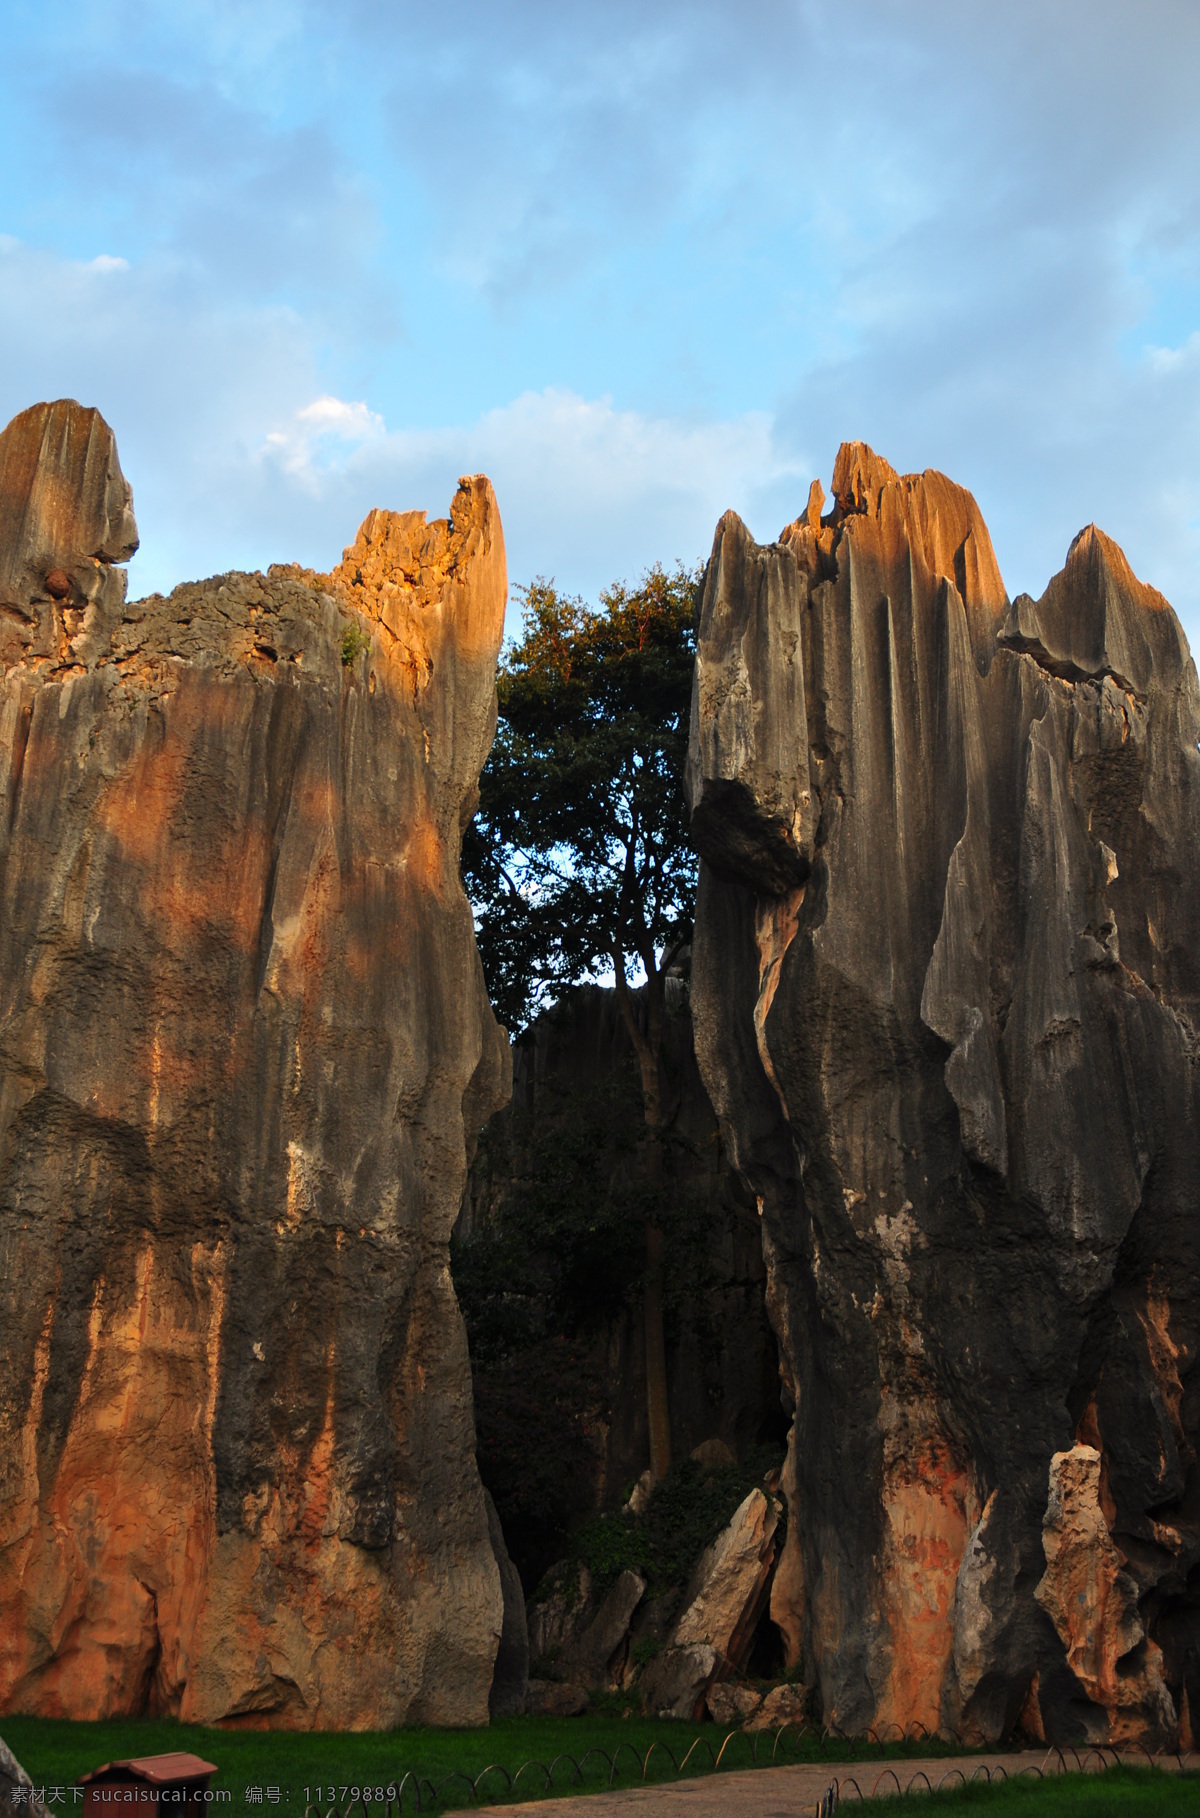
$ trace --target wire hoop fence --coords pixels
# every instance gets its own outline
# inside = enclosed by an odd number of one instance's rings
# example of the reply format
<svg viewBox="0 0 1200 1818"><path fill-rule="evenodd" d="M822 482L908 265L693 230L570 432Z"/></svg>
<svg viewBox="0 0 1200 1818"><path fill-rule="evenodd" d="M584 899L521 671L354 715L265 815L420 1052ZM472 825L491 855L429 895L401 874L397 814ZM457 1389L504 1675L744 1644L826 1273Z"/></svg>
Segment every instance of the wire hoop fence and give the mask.
<svg viewBox="0 0 1200 1818"><path fill-rule="evenodd" d="M609 1787L635 1779L652 1783L739 1766L758 1767L788 1761L785 1738L797 1746L815 1738L820 1758L832 1744L868 1741L878 1746L935 1741L920 1722L906 1730L893 1723L851 1738L836 1727L802 1723L756 1732L731 1730L716 1749L705 1736L697 1737L680 1756L665 1742L655 1739L644 1752L624 1741L612 1751L595 1745L579 1757L565 1750L547 1762L531 1758L513 1772L501 1763L491 1763L476 1774L458 1768L438 1779L412 1769L380 1786L341 1786L337 1800L306 1804L303 1818L406 1818L407 1814L433 1813L450 1803L478 1806L508 1800L526 1790L533 1796L582 1786L590 1765L594 1780L606 1778ZM864 1763L858 1773L835 1777L816 1808L819 1818L830 1818L842 1802L937 1791L971 1782L1054 1776L1068 1772L1097 1773L1117 1764L1162 1767L1171 1762L1182 1772L1185 1764L1178 1751L1150 1751L1140 1744L1122 1750L1110 1745L1090 1745L1082 1754L1072 1746L1050 1747L1042 1765L1007 1771L1002 1764L981 1762L969 1775L958 1765L940 1775L918 1767L903 1784L894 1765L883 1766L869 1785ZM749 1762L732 1758L749 1752Z"/></svg>
<svg viewBox="0 0 1200 1818"><path fill-rule="evenodd" d="M1179 1750L1160 1749L1152 1752L1142 1743L1134 1743L1121 1747L1105 1744L1088 1745L1082 1753L1072 1745L1051 1745L1041 1765L1030 1764L1010 1770L1001 1763L980 1762L969 1774L957 1765L934 1777L923 1769L916 1769L902 1786L898 1772L891 1766L883 1768L868 1786L866 1774L835 1777L816 1808L817 1818L831 1818L842 1803L941 1791L976 1782L998 1783L1010 1780L1056 1778L1066 1773L1099 1774L1119 1765L1164 1769L1172 1766L1176 1772L1194 1771L1195 1759L1190 1769Z"/></svg>

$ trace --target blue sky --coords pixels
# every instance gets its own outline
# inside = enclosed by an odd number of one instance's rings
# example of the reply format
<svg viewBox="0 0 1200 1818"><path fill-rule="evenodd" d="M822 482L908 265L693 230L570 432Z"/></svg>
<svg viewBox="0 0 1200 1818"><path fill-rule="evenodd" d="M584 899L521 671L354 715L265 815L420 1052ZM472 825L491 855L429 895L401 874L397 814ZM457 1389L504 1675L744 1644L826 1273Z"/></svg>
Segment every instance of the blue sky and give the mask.
<svg viewBox="0 0 1200 1818"><path fill-rule="evenodd" d="M514 582L542 572L587 595L655 560L703 559L718 515L731 505L766 539L801 508L814 473L827 484L839 440L861 436L904 471L937 465L974 490L988 519L1009 589L1039 592L1081 524L1097 520L1200 632L1200 6L1147 0L868 0L816 7L793 0L458 0L454 7L341 0L0 2L0 419L43 396L74 395L101 408L115 428L144 540L130 571L134 593L226 568L293 559L328 567L372 504L444 513L459 472L485 469L497 484Z"/></svg>

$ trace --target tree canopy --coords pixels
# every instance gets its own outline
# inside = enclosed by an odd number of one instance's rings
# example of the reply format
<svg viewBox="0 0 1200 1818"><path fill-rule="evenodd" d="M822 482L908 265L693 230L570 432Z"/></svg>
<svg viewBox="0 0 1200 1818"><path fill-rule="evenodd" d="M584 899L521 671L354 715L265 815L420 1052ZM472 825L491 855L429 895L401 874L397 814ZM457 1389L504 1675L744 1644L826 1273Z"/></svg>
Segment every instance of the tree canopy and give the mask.
<svg viewBox="0 0 1200 1818"><path fill-rule="evenodd" d="M524 590L523 636L502 655L498 686L500 718L494 751L481 779L479 811L464 840L463 867L467 891L476 907L478 939L491 998L503 1022L516 1031L568 984L614 971L619 988L641 971L650 979L690 936L697 864L687 838L681 783L687 740L694 642L695 575L680 567L669 573L655 566L634 590L618 584L604 591L597 611L539 578Z"/></svg>

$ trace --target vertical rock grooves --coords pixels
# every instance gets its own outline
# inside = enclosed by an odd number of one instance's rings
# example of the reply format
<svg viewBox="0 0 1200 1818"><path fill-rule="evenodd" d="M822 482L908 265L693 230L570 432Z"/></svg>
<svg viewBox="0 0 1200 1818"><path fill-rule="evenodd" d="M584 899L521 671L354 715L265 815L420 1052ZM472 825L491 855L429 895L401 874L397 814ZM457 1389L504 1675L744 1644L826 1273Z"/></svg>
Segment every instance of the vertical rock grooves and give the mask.
<svg viewBox="0 0 1200 1818"><path fill-rule="evenodd" d="M1097 528L1082 531L1041 599L1007 599L984 523L971 496L938 473L901 477L861 443L839 451L829 513L816 484L804 516L762 548L732 513L719 524L703 588L689 770L694 835L703 858L694 958L694 1004L700 1065L737 1166L761 1205L772 1317L795 1413L788 1468L788 1572L772 1593L772 1614L818 1684L826 1718L852 1731L894 1722L994 1739L1020 1723L1054 1738L1175 1738L1200 1706L1200 1378L1200 1101L1200 690L1178 619Z"/></svg>
<svg viewBox="0 0 1200 1818"><path fill-rule="evenodd" d="M66 401L25 411L0 437L0 1459L0 1709L95 1718L149 1709L203 1722L385 1728L406 1721L485 1723L503 1607L476 1465L467 1348L446 1260L468 1155L481 1121L508 1096L509 1047L488 1006L458 865L459 840L495 726L494 672L507 590L501 524L488 480L463 480L446 521L374 511L334 573L229 574L127 605L121 562L137 544L130 497L110 430L97 413Z"/></svg>

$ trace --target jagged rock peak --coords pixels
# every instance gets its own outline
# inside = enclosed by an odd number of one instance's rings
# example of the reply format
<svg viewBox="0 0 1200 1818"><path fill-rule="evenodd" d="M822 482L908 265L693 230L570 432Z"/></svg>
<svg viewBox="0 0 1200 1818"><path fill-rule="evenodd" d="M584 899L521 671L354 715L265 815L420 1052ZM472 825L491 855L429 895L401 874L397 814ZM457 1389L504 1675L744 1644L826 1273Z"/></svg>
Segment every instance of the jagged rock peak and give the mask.
<svg viewBox="0 0 1200 1818"><path fill-rule="evenodd" d="M879 496L884 486L898 482L900 477L887 461L863 442L854 441L841 443L835 462L832 479L832 492L845 513L878 510Z"/></svg>
<svg viewBox="0 0 1200 1818"><path fill-rule="evenodd" d="M426 523L426 512L372 510L360 526L355 542L344 551L343 561L328 576L329 587L344 604L378 623L396 660L408 670L414 692L426 686L431 671L430 608L453 604L458 649L490 650L492 628L487 612L479 609L489 592L478 585L478 568L504 549L496 534L497 512L490 481L483 474L462 477L448 518Z"/></svg>
<svg viewBox="0 0 1200 1818"><path fill-rule="evenodd" d="M477 1129L509 1095L509 1046L489 1007L459 871L460 835L495 728L495 672L506 594L503 536L491 486L479 476L461 486L448 520L373 512L359 534L357 572L226 574L128 604L119 568L137 538L111 431L97 414L67 402L23 413L0 439L0 1333L0 1708L94 1720L151 1711L205 1723L387 1729L405 1722L486 1723L504 1608L477 1467L467 1344L448 1269L448 1243Z"/></svg>
<svg viewBox="0 0 1200 1818"><path fill-rule="evenodd" d="M990 656L996 620L1009 603L986 525L972 494L936 470L901 476L864 442L845 442L838 450L832 477L833 506L824 518L813 510L821 488L815 481L805 513L782 531L780 541L790 544L813 583L836 575L839 547L848 534L854 541L847 552L862 563L883 570L908 548L931 576L947 579L958 588L973 626L973 639L980 653Z"/></svg>
<svg viewBox="0 0 1200 1818"><path fill-rule="evenodd" d="M834 465L834 507L821 518L819 482L814 482L805 513L785 528L776 544L760 547L735 512L720 519L704 584L687 784L697 848L719 871L756 879L756 887L778 895L805 882L816 831L813 763L836 763L848 728L833 718L821 737L806 731L806 668L793 654L803 649L817 663L832 656L842 634L825 630L826 612L813 614L818 600L837 600L848 624L882 605L889 626L885 674L861 677L860 710L872 699L881 713L876 735L898 732L902 698L915 686L917 647L945 634L949 598L956 600L976 667L987 671L1009 604L986 525L972 494L935 470L901 477L864 443L844 443ZM837 658L856 664L874 635Z"/></svg>
<svg viewBox="0 0 1200 1818"><path fill-rule="evenodd" d="M939 473L896 478L859 445L838 454L834 509L813 528L813 509L765 548L731 515L719 523L701 595L688 785L701 868L691 980L698 1060L734 1163L760 1206L770 1309L795 1414L787 1464L788 1542L770 1608L830 1721L850 1729L919 1723L990 1741L1021 1726L1057 1741L1175 1741L1200 1707L1200 1406L1194 1390L1200 1340L1200 785L1200 689L1178 618L1100 530L1083 531L1040 599L1007 601L975 500Z"/></svg>
<svg viewBox="0 0 1200 1818"><path fill-rule="evenodd" d="M1144 696L1154 680L1161 687L1184 680L1191 661L1178 621L1163 595L1135 577L1120 547L1093 523L1080 531L1071 543L1064 568L1052 578L1039 602L1019 595L1007 613L1000 642L1035 656L1046 668L1068 680L1108 676L1133 695Z"/></svg>

